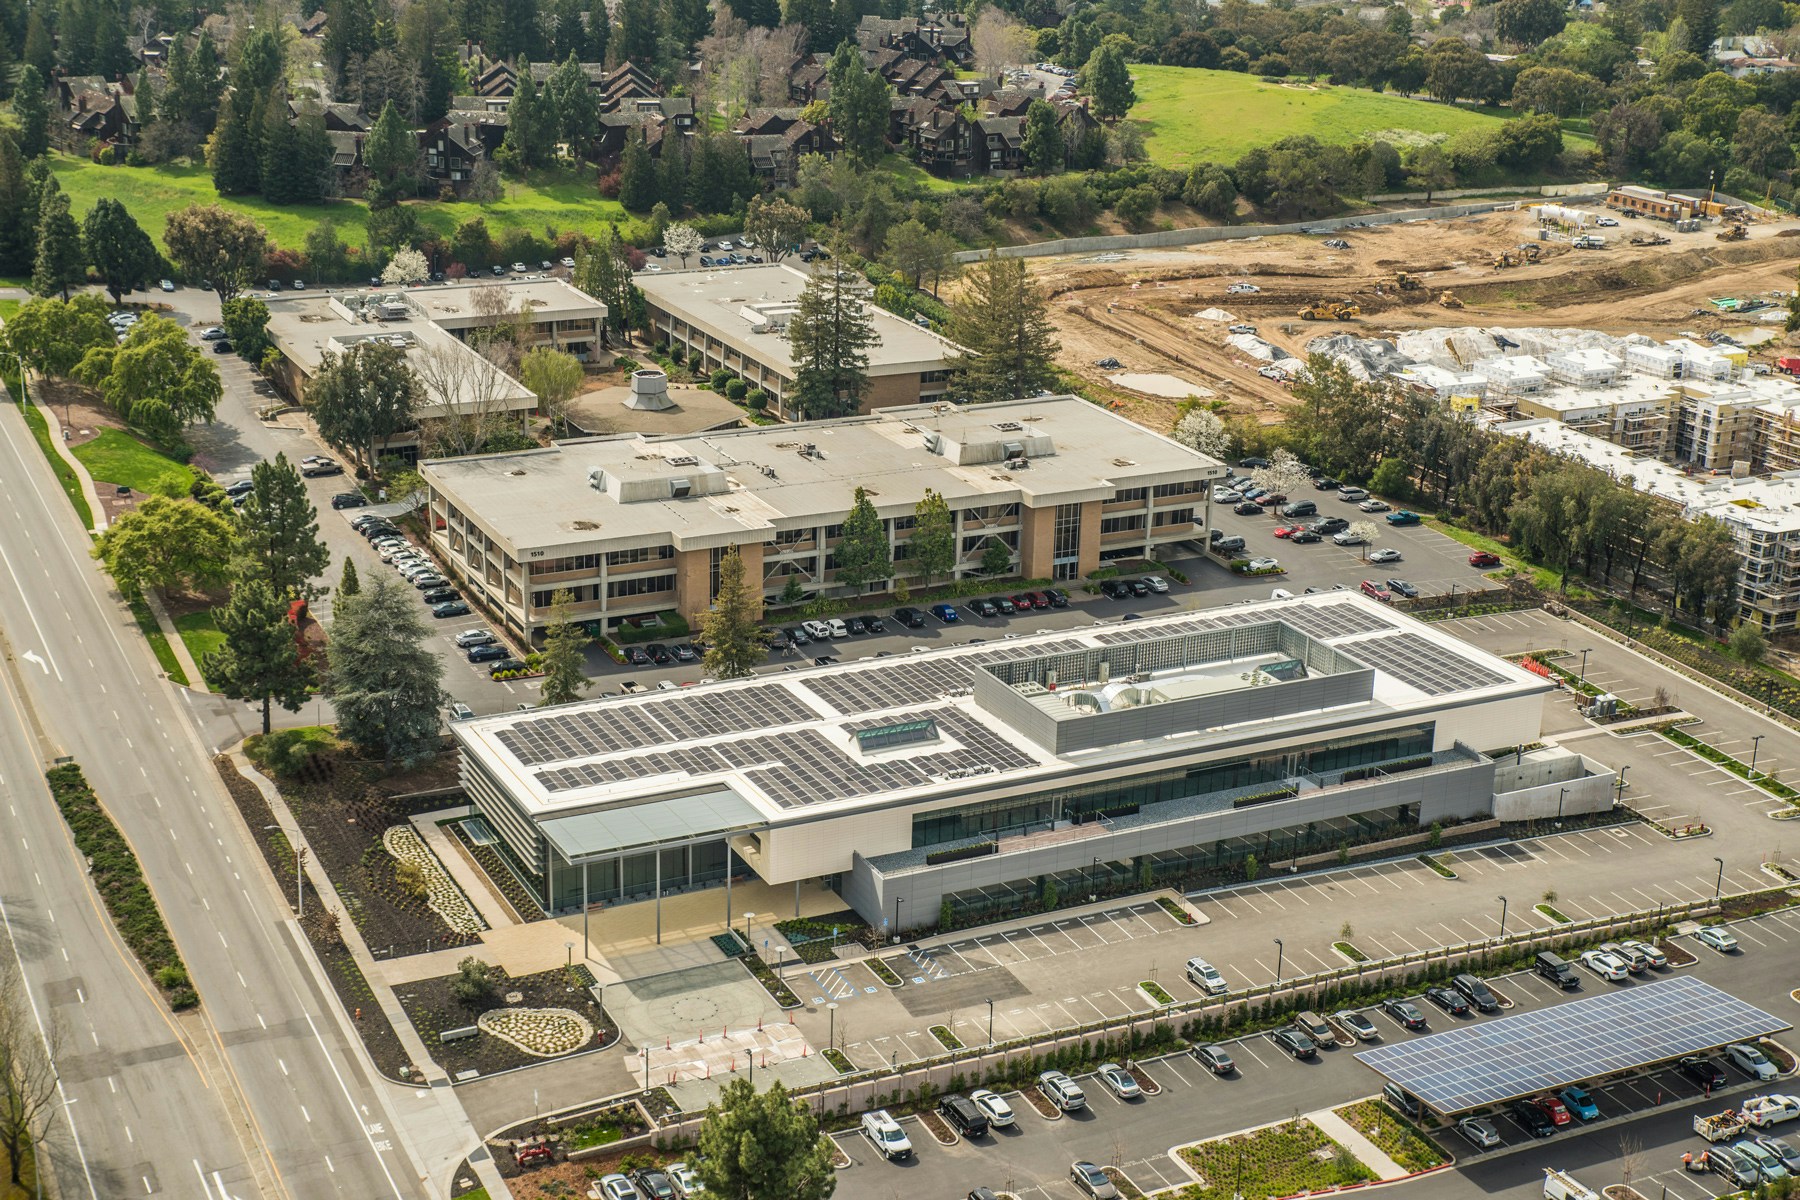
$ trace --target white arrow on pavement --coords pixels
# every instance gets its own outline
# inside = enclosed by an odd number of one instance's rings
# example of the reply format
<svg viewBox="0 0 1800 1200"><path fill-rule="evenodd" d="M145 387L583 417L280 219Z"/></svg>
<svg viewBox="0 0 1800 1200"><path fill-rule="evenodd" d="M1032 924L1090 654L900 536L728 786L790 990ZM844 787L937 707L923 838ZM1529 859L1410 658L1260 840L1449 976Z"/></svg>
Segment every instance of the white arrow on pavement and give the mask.
<svg viewBox="0 0 1800 1200"><path fill-rule="evenodd" d="M24 651L22 658L37 665L48 675L49 669L44 659L32 651Z"/></svg>

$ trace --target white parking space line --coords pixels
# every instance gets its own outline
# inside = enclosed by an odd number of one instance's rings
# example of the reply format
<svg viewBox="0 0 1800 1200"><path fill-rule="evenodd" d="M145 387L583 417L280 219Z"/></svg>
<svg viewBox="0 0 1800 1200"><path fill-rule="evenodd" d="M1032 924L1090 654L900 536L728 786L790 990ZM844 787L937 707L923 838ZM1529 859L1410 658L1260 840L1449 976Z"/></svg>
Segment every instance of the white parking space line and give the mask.
<svg viewBox="0 0 1800 1200"><path fill-rule="evenodd" d="M1300 901L1304 905L1310 907L1310 902L1306 898L1304 893L1310 885L1302 884L1282 884L1282 891Z"/></svg>

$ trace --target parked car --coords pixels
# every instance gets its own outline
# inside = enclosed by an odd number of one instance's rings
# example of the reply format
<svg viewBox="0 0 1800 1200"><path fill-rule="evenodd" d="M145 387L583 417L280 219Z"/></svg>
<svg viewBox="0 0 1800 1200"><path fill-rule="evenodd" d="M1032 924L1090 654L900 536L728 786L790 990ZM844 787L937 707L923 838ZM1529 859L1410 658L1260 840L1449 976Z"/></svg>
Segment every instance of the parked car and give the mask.
<svg viewBox="0 0 1800 1200"><path fill-rule="evenodd" d="M954 606L947 603L939 603L929 607L928 611L942 623L947 624L953 624L959 622L959 616Z"/></svg>
<svg viewBox="0 0 1800 1200"><path fill-rule="evenodd" d="M1471 567L1482 569L1497 567L1501 565L1501 560L1497 555L1486 551L1477 551L1469 555L1468 562Z"/></svg>
<svg viewBox="0 0 1800 1200"><path fill-rule="evenodd" d="M1582 965L1601 978L1610 982L1622 982L1628 978L1628 970L1624 962L1618 958L1601 950L1590 950L1582 953L1579 959Z"/></svg>
<svg viewBox="0 0 1800 1200"><path fill-rule="evenodd" d="M911 1158L913 1151L909 1138L899 1124L885 1109L864 1113L861 1123L861 1131L878 1153L888 1161Z"/></svg>
<svg viewBox="0 0 1800 1200"><path fill-rule="evenodd" d="M999 611L991 600L977 598L967 602L966 607L979 618L993 618L999 616Z"/></svg>
<svg viewBox="0 0 1800 1200"><path fill-rule="evenodd" d="M1209 995L1224 995L1229 989L1227 983L1221 973L1209 961L1195 956L1187 961L1185 971L1188 981Z"/></svg>
<svg viewBox="0 0 1800 1200"><path fill-rule="evenodd" d="M1381 1095L1383 1100L1396 1110L1407 1117L1418 1118L1423 1115L1423 1106L1418 1097L1394 1083L1390 1082L1383 1086Z"/></svg>
<svg viewBox="0 0 1800 1200"><path fill-rule="evenodd" d="M1372 513L1388 512L1391 506L1379 499L1372 497L1361 502L1358 506L1361 512Z"/></svg>
<svg viewBox="0 0 1800 1200"><path fill-rule="evenodd" d="M1251 559L1246 567L1250 572L1271 571L1280 567L1279 559L1264 556Z"/></svg>
<svg viewBox="0 0 1800 1200"><path fill-rule="evenodd" d="M672 1180L663 1170L651 1168L644 1168L635 1171L631 1177L635 1185L646 1200L679 1200Z"/></svg>
<svg viewBox="0 0 1800 1200"><path fill-rule="evenodd" d="M1418 514L1411 511L1402 509L1389 513L1385 519L1390 526L1411 526L1420 524L1422 519Z"/></svg>
<svg viewBox="0 0 1800 1200"><path fill-rule="evenodd" d="M1722 1068L1711 1058L1703 1055L1690 1055L1678 1059L1677 1067L1683 1074L1710 1090L1715 1090L1726 1085L1729 1079Z"/></svg>
<svg viewBox="0 0 1800 1200"><path fill-rule="evenodd" d="M598 1193L602 1200L644 1200L643 1196L626 1176L614 1173L602 1177L597 1186Z"/></svg>
<svg viewBox="0 0 1800 1200"><path fill-rule="evenodd" d="M977 1138L986 1136L989 1130L989 1121L980 1108L967 1097L959 1093L952 1093L939 1100L938 1111L947 1123L967 1138Z"/></svg>
<svg viewBox="0 0 1800 1200"><path fill-rule="evenodd" d="M1788 1179L1790 1172L1779 1156L1752 1140L1743 1140L1732 1145L1732 1150L1750 1162L1754 1168L1760 1181L1769 1184Z"/></svg>
<svg viewBox="0 0 1800 1200"><path fill-rule="evenodd" d="M1722 927L1709 926L1701 929L1696 936L1700 942L1722 953L1729 953L1738 949L1740 945L1734 935Z"/></svg>
<svg viewBox="0 0 1800 1200"><path fill-rule="evenodd" d="M694 1169L684 1161L669 1164L666 1169L667 1173L673 1181L682 1200L697 1200L705 1194L705 1188ZM565 259L565 265L572 265L572 260Z"/></svg>
<svg viewBox="0 0 1800 1200"><path fill-rule="evenodd" d="M1660 949L1648 943L1634 940L1628 940L1620 943L1624 947L1643 955L1650 968L1659 970L1668 967L1668 958Z"/></svg>
<svg viewBox="0 0 1800 1200"><path fill-rule="evenodd" d="M439 619L470 615L471 610L467 604L460 600L437 603L431 609L433 617Z"/></svg>
<svg viewBox="0 0 1800 1200"><path fill-rule="evenodd" d="M1583 1122L1600 1119L1600 1111L1589 1093L1578 1085L1571 1085L1562 1089L1558 1096L1573 1116Z"/></svg>
<svg viewBox="0 0 1800 1200"><path fill-rule="evenodd" d="M1725 1046L1724 1052L1726 1059L1742 1071L1760 1081L1773 1080L1779 1072L1774 1063L1755 1046L1743 1042Z"/></svg>
<svg viewBox="0 0 1800 1200"><path fill-rule="evenodd" d="M160 290L166 293L171 293L176 290L176 286L172 280L164 278L159 281L159 286Z"/></svg>
<svg viewBox="0 0 1800 1200"><path fill-rule="evenodd" d="M666 646L660 643L653 642L645 644L644 649L654 664L661 665L668 665L672 660L672 656Z"/></svg>
<svg viewBox="0 0 1800 1200"><path fill-rule="evenodd" d="M1304 528L1290 535L1289 540L1295 544L1316 544L1323 540L1323 536L1309 528Z"/></svg>
<svg viewBox="0 0 1800 1200"><path fill-rule="evenodd" d="M1001 615L1014 615L1018 609L1009 597L1003 595L991 598L987 602Z"/></svg>
<svg viewBox="0 0 1800 1200"><path fill-rule="evenodd" d="M870 615L860 618L867 632L873 634L886 633L885 624L879 616Z"/></svg>
<svg viewBox="0 0 1800 1200"><path fill-rule="evenodd" d="M510 652L502 646L490 643L467 646L466 653L467 660L472 663L493 662L510 658Z"/></svg>
<svg viewBox="0 0 1800 1200"><path fill-rule="evenodd" d="M507 672L528 670L528 664L519 659L507 657L491 664L489 668L490 677Z"/></svg>
<svg viewBox="0 0 1800 1200"><path fill-rule="evenodd" d="M1238 516L1249 516L1258 515L1264 511L1260 505L1251 500L1245 500L1235 505L1232 510Z"/></svg>
<svg viewBox="0 0 1800 1200"><path fill-rule="evenodd" d="M970 1100L982 1113L991 1128L1011 1127L1015 1122L1016 1117L1009 1103L996 1092L985 1088L976 1090L970 1093Z"/></svg>
<svg viewBox="0 0 1800 1200"><path fill-rule="evenodd" d="M1072 1163L1069 1173L1069 1178L1081 1192L1092 1200L1115 1200L1119 1195L1118 1190L1102 1168L1091 1162L1083 1160Z"/></svg>
<svg viewBox="0 0 1800 1200"><path fill-rule="evenodd" d="M1345 530L1331 535L1335 545L1347 547L1365 544L1367 540L1360 534L1350 530Z"/></svg>
<svg viewBox="0 0 1800 1200"><path fill-rule="evenodd" d="M1038 1087L1041 1094L1062 1111L1075 1111L1086 1107L1085 1094L1078 1084L1064 1072L1055 1069L1042 1072L1038 1077Z"/></svg>
<svg viewBox="0 0 1800 1200"><path fill-rule="evenodd" d="M1225 536L1212 541L1210 547L1213 552L1222 556L1226 556L1243 551L1246 546L1245 538L1238 536Z"/></svg>
<svg viewBox="0 0 1800 1200"><path fill-rule="evenodd" d="M1345 518L1339 517L1325 517L1310 524L1309 528L1316 533L1323 535L1331 535L1348 529L1349 522Z"/></svg>
<svg viewBox="0 0 1800 1200"><path fill-rule="evenodd" d="M1479 1117L1465 1117L1456 1124L1457 1132L1478 1149L1492 1148L1501 1145L1501 1139L1493 1124L1487 1119Z"/></svg>
<svg viewBox="0 0 1800 1200"><path fill-rule="evenodd" d="M1096 1070L1096 1074L1104 1085L1120 1100L1138 1099L1142 1094L1141 1087L1131 1073L1119 1064L1108 1062L1100 1065Z"/></svg>
<svg viewBox="0 0 1800 1200"><path fill-rule="evenodd" d="M1800 1147L1781 1138L1770 1134L1759 1134L1753 1139L1754 1143L1773 1153L1791 1173L1800 1173Z"/></svg>
<svg viewBox="0 0 1800 1200"><path fill-rule="evenodd" d="M1375 1025L1361 1012L1345 1008L1332 1014L1332 1019L1336 1021L1360 1041L1372 1042L1378 1040L1380 1035Z"/></svg>
<svg viewBox="0 0 1800 1200"><path fill-rule="evenodd" d="M1441 986L1434 986L1426 989L1425 998L1453 1016L1461 1017L1470 1015L1470 1004L1460 993L1450 988Z"/></svg>
<svg viewBox="0 0 1800 1200"><path fill-rule="evenodd" d="M1756 1166L1748 1157L1738 1153L1735 1147L1709 1146L1706 1152L1706 1161L1711 1170L1737 1185L1747 1187L1758 1183L1761 1175Z"/></svg>
<svg viewBox="0 0 1800 1200"><path fill-rule="evenodd" d="M1170 589L1169 583L1159 575L1144 576L1139 582L1147 587L1151 593L1162 594L1167 593Z"/></svg>
<svg viewBox="0 0 1800 1200"><path fill-rule="evenodd" d="M1347 486L1339 489L1337 493L1339 499L1351 502L1359 502L1369 498L1369 494L1366 489L1355 486Z"/></svg>
<svg viewBox="0 0 1800 1200"><path fill-rule="evenodd" d="M1364 595L1382 602L1391 602L1392 594L1387 589L1377 582L1369 580L1362 580L1359 589Z"/></svg>
<svg viewBox="0 0 1800 1200"><path fill-rule="evenodd" d="M1214 1045L1197 1045L1190 1048L1189 1054L1196 1062L1210 1070L1216 1075L1222 1076L1231 1074L1235 1069L1235 1063L1223 1049Z"/></svg>
<svg viewBox="0 0 1800 1200"><path fill-rule="evenodd" d="M1420 593L1418 587L1403 579L1391 578L1385 581L1385 585L1390 592L1409 599L1417 597Z"/></svg>
<svg viewBox="0 0 1800 1200"><path fill-rule="evenodd" d="M1403 556L1398 549L1387 547L1372 551L1368 556L1368 561L1375 564L1389 564L1401 561Z"/></svg>
<svg viewBox="0 0 1800 1200"><path fill-rule="evenodd" d="M1310 1059L1316 1057L1317 1045L1310 1037L1292 1028L1276 1030L1271 1036L1275 1045L1297 1059Z"/></svg>
<svg viewBox="0 0 1800 1200"><path fill-rule="evenodd" d="M1427 1026L1426 1017L1420 1009L1409 1001L1397 998L1391 998L1381 1002L1381 1009L1409 1030L1424 1030Z"/></svg>
<svg viewBox="0 0 1800 1200"><path fill-rule="evenodd" d="M920 628L926 625L926 615L918 609L910 607L902 607L895 610L894 617L905 628Z"/></svg>
<svg viewBox="0 0 1800 1200"><path fill-rule="evenodd" d="M1551 1121L1552 1125L1559 1128L1571 1124L1572 1118L1567 1107L1560 1098L1554 1095L1545 1094L1533 1097L1530 1102Z"/></svg>
<svg viewBox="0 0 1800 1200"><path fill-rule="evenodd" d="M1531 1137L1540 1138L1551 1136L1555 1131L1555 1126L1550 1117L1529 1100L1517 1100L1508 1105L1508 1112L1525 1130Z"/></svg>
<svg viewBox="0 0 1800 1200"><path fill-rule="evenodd" d="M1478 977L1472 974L1464 973L1456 975L1452 980L1452 986L1479 1011L1485 1013L1499 1012L1500 1007L1498 999L1489 987Z"/></svg>
<svg viewBox="0 0 1800 1200"><path fill-rule="evenodd" d="M369 501L359 492L335 493L331 499L331 507L335 510L340 510L365 507Z"/></svg>
<svg viewBox="0 0 1800 1200"><path fill-rule="evenodd" d="M495 644L498 640L495 634L485 628L475 630L466 630L457 634L454 639L454 644L461 648L490 645Z"/></svg>
<svg viewBox="0 0 1800 1200"><path fill-rule="evenodd" d="M1067 607L1069 600L1067 593L1057 588L1045 588L1044 595L1048 597L1053 608L1063 608Z"/></svg>
<svg viewBox="0 0 1800 1200"><path fill-rule="evenodd" d="M672 646L672 653L675 660L680 663L687 664L700 662L700 656L691 645L683 643Z"/></svg>

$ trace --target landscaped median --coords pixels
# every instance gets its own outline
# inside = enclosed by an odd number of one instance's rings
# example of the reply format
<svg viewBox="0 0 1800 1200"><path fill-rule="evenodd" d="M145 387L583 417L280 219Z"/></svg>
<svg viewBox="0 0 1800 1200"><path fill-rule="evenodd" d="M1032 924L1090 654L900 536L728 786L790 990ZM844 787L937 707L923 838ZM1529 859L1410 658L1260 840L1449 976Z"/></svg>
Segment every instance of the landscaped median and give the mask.
<svg viewBox="0 0 1800 1200"><path fill-rule="evenodd" d="M1361 1162L1349 1148L1331 1138L1309 1119L1300 1118L1175 1148L1175 1157L1196 1177L1196 1183L1180 1193L1182 1200L1229 1200L1233 1197L1281 1197L1376 1181L1377 1173Z"/></svg>
<svg viewBox="0 0 1800 1200"><path fill-rule="evenodd" d="M1442 1149L1419 1131L1417 1127L1379 1100L1368 1099L1333 1109L1334 1114L1371 1142L1398 1165L1409 1173L1415 1174L1441 1166L1450 1161Z"/></svg>
<svg viewBox="0 0 1800 1200"><path fill-rule="evenodd" d="M1660 728L1657 732L1666 739L1688 750L1696 756L1721 767L1733 774L1792 804L1800 804L1800 792L1765 772L1753 772L1747 764L1672 725Z"/></svg>
<svg viewBox="0 0 1800 1200"><path fill-rule="evenodd" d="M200 1003L155 900L148 887L139 862L120 829L102 807L77 764L53 767L46 775L50 791L72 832L77 849L88 859L90 878L128 947L163 990L172 1008L181 1009Z"/></svg>

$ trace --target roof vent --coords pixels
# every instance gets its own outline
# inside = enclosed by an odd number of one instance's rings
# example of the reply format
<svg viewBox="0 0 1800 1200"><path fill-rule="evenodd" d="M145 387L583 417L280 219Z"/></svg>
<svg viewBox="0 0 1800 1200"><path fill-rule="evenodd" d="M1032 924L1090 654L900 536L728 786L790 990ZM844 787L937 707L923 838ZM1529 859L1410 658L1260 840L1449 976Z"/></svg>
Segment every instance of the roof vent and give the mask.
<svg viewBox="0 0 1800 1200"><path fill-rule="evenodd" d="M998 430L1004 432L1017 432L1022 431L1022 425L1016 421L1005 421L995 423L993 427Z"/></svg>
<svg viewBox="0 0 1800 1200"><path fill-rule="evenodd" d="M587 479L589 486L595 490L605 490L605 473L601 468L595 467L588 470Z"/></svg>
<svg viewBox="0 0 1800 1200"><path fill-rule="evenodd" d="M680 456L667 459L667 461L670 466L682 467L698 465L699 461L697 457L693 456Z"/></svg>
<svg viewBox="0 0 1800 1200"><path fill-rule="evenodd" d="M671 480L671 497L676 498L688 497L692 492L692 484L690 479L684 478L676 478Z"/></svg>

